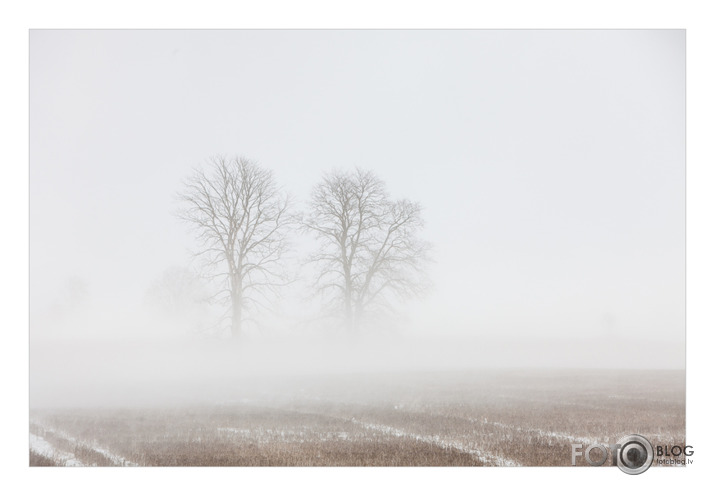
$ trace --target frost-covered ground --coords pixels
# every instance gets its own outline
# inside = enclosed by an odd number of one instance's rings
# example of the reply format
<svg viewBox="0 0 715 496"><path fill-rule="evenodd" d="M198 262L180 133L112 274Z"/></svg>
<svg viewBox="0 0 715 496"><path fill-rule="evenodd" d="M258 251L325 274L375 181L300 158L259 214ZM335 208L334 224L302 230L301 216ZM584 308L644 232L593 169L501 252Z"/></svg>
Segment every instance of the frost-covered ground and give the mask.
<svg viewBox="0 0 715 496"><path fill-rule="evenodd" d="M572 444L614 443L626 434L643 434L654 444L683 444L685 437L685 406L684 373L679 371L523 371L469 372L357 374L328 377L281 378L262 388L238 389L229 397L221 387L222 395L217 401L167 406L135 406L127 408L32 409L30 417L31 464L72 466L315 465L570 466Z"/></svg>

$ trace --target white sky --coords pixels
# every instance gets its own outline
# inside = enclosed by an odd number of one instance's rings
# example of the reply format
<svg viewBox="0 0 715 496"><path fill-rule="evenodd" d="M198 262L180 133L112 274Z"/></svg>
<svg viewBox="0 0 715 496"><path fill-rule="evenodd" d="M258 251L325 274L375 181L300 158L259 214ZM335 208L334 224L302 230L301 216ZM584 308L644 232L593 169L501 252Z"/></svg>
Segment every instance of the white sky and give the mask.
<svg viewBox="0 0 715 496"><path fill-rule="evenodd" d="M167 267L187 264L193 238L173 216L175 194L188 171L215 153L242 154L274 170L283 187L304 201L324 170L356 166L376 170L393 194L420 201L425 209L425 237L435 244L432 296L407 308L416 331L439 334L564 336L620 333L634 339L684 341L685 305L685 31L32 31L30 38L30 177L31 316L46 312L71 276L86 280L92 297L118 306L138 304L152 280Z"/></svg>

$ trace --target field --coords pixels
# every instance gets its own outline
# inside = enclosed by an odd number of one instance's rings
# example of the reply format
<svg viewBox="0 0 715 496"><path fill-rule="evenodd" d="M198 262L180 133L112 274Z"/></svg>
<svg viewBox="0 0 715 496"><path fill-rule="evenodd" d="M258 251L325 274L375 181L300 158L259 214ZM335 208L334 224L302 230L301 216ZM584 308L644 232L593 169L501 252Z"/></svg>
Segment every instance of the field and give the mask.
<svg viewBox="0 0 715 496"><path fill-rule="evenodd" d="M91 407L30 410L30 466L571 466L571 444L614 443L624 435L641 434L654 445L683 445L685 441L685 380L683 371L522 371L391 373L326 377L276 378L253 390L242 389L218 401L119 408ZM583 457L577 457L577 465L587 465Z"/></svg>

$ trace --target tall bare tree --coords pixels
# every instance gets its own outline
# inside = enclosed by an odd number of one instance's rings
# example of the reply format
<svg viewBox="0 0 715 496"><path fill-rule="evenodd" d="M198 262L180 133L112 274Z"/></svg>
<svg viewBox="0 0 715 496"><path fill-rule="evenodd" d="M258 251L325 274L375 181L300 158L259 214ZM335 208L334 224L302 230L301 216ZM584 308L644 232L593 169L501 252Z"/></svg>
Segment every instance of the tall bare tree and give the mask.
<svg viewBox="0 0 715 496"><path fill-rule="evenodd" d="M202 245L199 254L212 270L213 275L223 280L223 292L231 306L231 332L234 337L240 336L245 319L244 310L251 304L261 305L271 295L275 295L277 287L286 281L278 264L286 249L286 235L291 222L289 214L289 197L279 190L271 172L242 157L229 158L218 156L207 160L208 171L198 169L184 182L184 188L179 197L184 207L178 216L193 226Z"/></svg>
<svg viewBox="0 0 715 496"><path fill-rule="evenodd" d="M319 265L317 287L320 292L332 294L334 302L338 304L344 317L346 329L353 334L359 331L367 312L378 307L389 307L391 298L411 296L424 289L423 267L427 259L428 244L418 236L423 226L420 204L407 200L391 200L382 181L372 172L356 169L349 172L333 172L324 176L322 181L313 190L310 203L311 211L303 223L304 229L313 233L320 243L320 247L310 259Z"/></svg>

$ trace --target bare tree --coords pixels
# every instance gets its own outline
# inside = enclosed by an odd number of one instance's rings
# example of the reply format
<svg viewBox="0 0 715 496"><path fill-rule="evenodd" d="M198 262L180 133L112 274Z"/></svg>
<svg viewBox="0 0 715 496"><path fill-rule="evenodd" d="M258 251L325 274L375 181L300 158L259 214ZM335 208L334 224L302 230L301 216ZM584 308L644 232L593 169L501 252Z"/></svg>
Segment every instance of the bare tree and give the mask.
<svg viewBox="0 0 715 496"><path fill-rule="evenodd" d="M179 197L185 208L178 215L194 227L203 249L196 255L202 256L214 276L221 278L223 285L222 292L230 304L231 312L231 334L235 337L241 336L243 324L246 319L244 311L248 306L264 305L267 298L276 294L276 288L286 282L278 264L286 249L286 235L291 221L288 214L289 198L279 190L271 172L242 157L230 158L219 156L207 160L208 172L196 169L191 177L185 181L184 188Z"/></svg>
<svg viewBox="0 0 715 496"><path fill-rule="evenodd" d="M373 309L389 307L391 298L415 295L423 289L423 267L427 259L428 244L417 236L423 226L420 204L406 200L393 201L389 198L383 182L372 172L356 169L350 172L335 172L325 175L322 181L313 190L311 198L311 212L303 222L304 229L313 233L320 242L320 248L310 259L319 265L317 288L321 293L329 293L341 309L347 330L353 334L359 331L367 312Z"/></svg>

